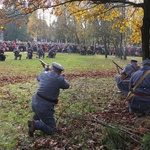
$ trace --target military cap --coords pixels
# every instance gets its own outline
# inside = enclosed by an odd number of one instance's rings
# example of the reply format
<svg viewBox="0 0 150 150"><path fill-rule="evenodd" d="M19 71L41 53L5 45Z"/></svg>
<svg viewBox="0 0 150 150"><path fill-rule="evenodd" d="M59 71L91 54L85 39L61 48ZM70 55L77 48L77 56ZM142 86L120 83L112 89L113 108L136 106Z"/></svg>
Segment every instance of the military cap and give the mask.
<svg viewBox="0 0 150 150"><path fill-rule="evenodd" d="M147 59L143 60L142 65L150 65L150 59L146 58Z"/></svg>
<svg viewBox="0 0 150 150"><path fill-rule="evenodd" d="M137 62L137 60L133 58L130 60L133 62Z"/></svg>
<svg viewBox="0 0 150 150"><path fill-rule="evenodd" d="M60 72L64 70L64 69L59 63L53 62L52 64L52 68Z"/></svg>

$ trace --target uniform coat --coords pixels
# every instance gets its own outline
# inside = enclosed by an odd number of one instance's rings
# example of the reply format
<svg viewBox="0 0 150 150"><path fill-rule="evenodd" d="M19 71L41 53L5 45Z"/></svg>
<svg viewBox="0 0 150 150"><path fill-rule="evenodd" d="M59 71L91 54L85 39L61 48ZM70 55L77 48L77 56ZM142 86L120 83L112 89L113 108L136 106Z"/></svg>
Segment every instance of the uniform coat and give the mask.
<svg viewBox="0 0 150 150"><path fill-rule="evenodd" d="M136 68L137 70L141 68L140 67L139 68L137 62L133 62L132 64L128 64L123 70L120 74L121 75L117 75L115 78L117 85L118 89L120 90L122 94L127 95L129 91L129 84L131 75L135 72ZM124 79L122 79L122 74L125 74L126 76L126 78Z"/></svg>
<svg viewBox="0 0 150 150"><path fill-rule="evenodd" d="M35 121L35 129L43 131L44 133L51 134L56 130L56 123L54 118L54 114L55 110L54 109L55 105L54 101L55 103L58 99L60 91L60 89L68 89L70 85L69 84L65 79L64 76L60 75L57 73L53 71L47 71L47 69L45 69L38 75L37 79L39 82L39 86L36 93L33 95L31 103L32 108L35 114L33 118ZM46 98L51 100L51 102L50 102L44 99ZM45 98L43 98L37 94L39 94L41 95Z"/></svg>
<svg viewBox="0 0 150 150"><path fill-rule="evenodd" d="M131 100L129 102L130 111L135 113L140 116L141 115L149 114L150 110L150 74L148 74L138 86L133 92L134 94L135 92L135 94ZM131 78L129 85L129 89L131 90L139 79L149 70L150 70L150 66L143 66L139 71L135 72Z"/></svg>

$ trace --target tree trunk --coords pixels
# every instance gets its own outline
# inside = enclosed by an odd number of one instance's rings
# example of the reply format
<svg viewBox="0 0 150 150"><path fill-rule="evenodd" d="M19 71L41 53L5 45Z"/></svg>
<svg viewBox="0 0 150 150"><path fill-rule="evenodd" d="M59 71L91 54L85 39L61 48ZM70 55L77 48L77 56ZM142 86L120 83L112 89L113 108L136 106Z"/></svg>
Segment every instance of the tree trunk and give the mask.
<svg viewBox="0 0 150 150"><path fill-rule="evenodd" d="M77 44L80 44L80 41L78 37L77 33L75 33L76 41Z"/></svg>
<svg viewBox="0 0 150 150"><path fill-rule="evenodd" d="M124 52L124 60L127 60L127 49L125 45Z"/></svg>
<svg viewBox="0 0 150 150"><path fill-rule="evenodd" d="M122 33L119 35L121 36L120 40L121 38L120 43L120 58L122 61L122 55L123 49L122 45L123 37Z"/></svg>
<svg viewBox="0 0 150 150"><path fill-rule="evenodd" d="M107 58L107 49L106 38L104 36L104 42L105 54L105 58Z"/></svg>
<svg viewBox="0 0 150 150"><path fill-rule="evenodd" d="M150 60L149 42L150 36L150 32L149 34L150 30L150 1L148 0L144 0L144 5L143 9L144 13L143 22L143 26L141 27L142 39L142 58L143 60L147 58L149 58Z"/></svg>

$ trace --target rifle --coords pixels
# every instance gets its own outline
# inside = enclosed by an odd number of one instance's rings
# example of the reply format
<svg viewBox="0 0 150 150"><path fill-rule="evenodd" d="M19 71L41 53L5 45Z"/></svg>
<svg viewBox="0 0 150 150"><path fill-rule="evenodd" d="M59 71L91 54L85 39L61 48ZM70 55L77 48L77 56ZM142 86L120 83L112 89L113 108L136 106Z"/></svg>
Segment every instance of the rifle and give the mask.
<svg viewBox="0 0 150 150"><path fill-rule="evenodd" d="M49 65L42 60L40 58L39 60L44 68L45 68L45 65L48 66L47 68L51 69L50 68L52 67L49 67ZM63 74L61 75L65 77L65 74Z"/></svg>
<svg viewBox="0 0 150 150"><path fill-rule="evenodd" d="M42 60L40 58L39 60L44 68L45 68L46 64L47 66L49 65Z"/></svg>
<svg viewBox="0 0 150 150"><path fill-rule="evenodd" d="M112 60L112 62L116 65L118 73L120 74L120 73L119 69L123 70L123 68L121 67L116 63Z"/></svg>

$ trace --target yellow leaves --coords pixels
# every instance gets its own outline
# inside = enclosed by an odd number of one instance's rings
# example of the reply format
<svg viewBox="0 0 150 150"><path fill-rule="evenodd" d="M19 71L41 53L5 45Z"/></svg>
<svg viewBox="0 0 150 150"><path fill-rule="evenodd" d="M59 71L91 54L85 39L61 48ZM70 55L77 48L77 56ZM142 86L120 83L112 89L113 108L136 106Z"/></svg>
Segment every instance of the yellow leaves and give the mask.
<svg viewBox="0 0 150 150"><path fill-rule="evenodd" d="M140 29L142 25L143 11L143 10L139 8L135 9L131 8L130 9L126 9L124 18L123 18L120 20L116 20L112 27L113 29L115 28L119 28L119 32L122 33L124 33L128 27L129 28L132 30L132 35L130 36L132 45L134 43L139 43L141 40L141 31ZM114 13L112 10L112 14ZM118 15L119 17L119 14Z"/></svg>
<svg viewBox="0 0 150 150"><path fill-rule="evenodd" d="M138 32L132 32L134 33L130 36L131 42L132 44L141 42L141 32L140 31Z"/></svg>
<svg viewBox="0 0 150 150"><path fill-rule="evenodd" d="M79 15L75 15L75 18L78 22L80 20L80 16Z"/></svg>
<svg viewBox="0 0 150 150"><path fill-rule="evenodd" d="M136 20L138 21L132 21L131 23L134 29L135 28L140 28L142 25L142 20L140 21Z"/></svg>
<svg viewBox="0 0 150 150"><path fill-rule="evenodd" d="M120 12L114 9L113 8L110 12L111 19L112 18L116 18L120 16Z"/></svg>
<svg viewBox="0 0 150 150"><path fill-rule="evenodd" d="M119 33L120 31L120 33L124 33L126 29L126 27L125 26L121 26L120 29Z"/></svg>
<svg viewBox="0 0 150 150"><path fill-rule="evenodd" d="M128 20L127 22L126 20L125 25L126 26L128 27L130 25Z"/></svg>
<svg viewBox="0 0 150 150"><path fill-rule="evenodd" d="M93 12L99 12L103 10L104 10L104 8L99 6L95 6L93 9Z"/></svg>
<svg viewBox="0 0 150 150"><path fill-rule="evenodd" d="M101 15L100 13L101 18L105 21L110 21L114 20L114 19L119 17L120 16L120 12L117 10L113 9L111 10L105 10ZM105 13L104 14L104 12L105 12Z"/></svg>
<svg viewBox="0 0 150 150"><path fill-rule="evenodd" d="M133 21L131 22L132 28L132 35L129 37L131 38L131 42L132 44L137 43L139 43L141 40L141 30L140 29L142 25L142 21Z"/></svg>
<svg viewBox="0 0 150 150"><path fill-rule="evenodd" d="M104 11L104 6L102 5L95 5L94 7L94 4L92 9L89 7L92 7L88 5L87 2L75 2L71 5L68 5L67 9L68 9L69 14L73 15L78 21L80 21L86 19L88 21L95 19L95 16L100 18L103 17L104 17L104 13L100 13ZM71 6L73 5L74 7Z"/></svg>
<svg viewBox="0 0 150 150"><path fill-rule="evenodd" d="M136 14L135 12L133 17L137 19L135 20L141 20L143 17L143 9L140 8L136 9Z"/></svg>
<svg viewBox="0 0 150 150"><path fill-rule="evenodd" d="M130 36L131 42L132 44L137 43L139 43L141 40L141 31L140 29L142 25L143 11L143 9L139 8L133 9L135 8L131 8L127 9L125 14L126 18L126 21L122 22L124 23L124 26L129 27L130 27L132 31L132 35ZM121 33L123 30L124 32L124 28L120 28Z"/></svg>
<svg viewBox="0 0 150 150"><path fill-rule="evenodd" d="M7 29L3 26L0 26L0 28L3 32L4 31Z"/></svg>
<svg viewBox="0 0 150 150"><path fill-rule="evenodd" d="M120 20L116 20L112 26L113 29L118 27L118 29L121 25L121 22L123 21Z"/></svg>
<svg viewBox="0 0 150 150"><path fill-rule="evenodd" d="M56 10L55 13L56 17L57 16L59 15L59 11Z"/></svg>
<svg viewBox="0 0 150 150"><path fill-rule="evenodd" d="M112 29L114 29L118 27L118 25L117 24L113 24L112 27Z"/></svg>
<svg viewBox="0 0 150 150"><path fill-rule="evenodd" d="M112 21L114 19L113 16L106 16L102 18L104 19L102 20L107 21Z"/></svg>
<svg viewBox="0 0 150 150"><path fill-rule="evenodd" d="M46 3L46 0L37 0L32 1L30 0L28 8L25 8L23 4L24 2L25 1L20 1L20 3L16 2L17 3L16 7L21 10L23 14L29 13L33 11L34 11L35 7L37 9L43 8L43 10L47 9L48 7L51 8L51 13L56 15L57 16L64 14L67 16L74 16L77 21L82 23L86 20L87 22L95 19L96 18L100 19L98 20L109 21L109 22L113 21L112 29L118 29L119 33L123 33L127 30L125 29L129 29L133 32L131 36L132 40L132 42L139 42L141 33L140 32L140 27L142 26L143 10L144 9L131 7L127 8L116 8L112 9L107 5L99 4L101 5L93 4L92 4L87 1L74 1L70 2L70 0L60 1L62 0L50 0L49 4ZM59 5L61 6L54 7L52 6L55 5ZM4 15L3 14L0 18L4 17ZM61 4L64 3L65 1L65 4Z"/></svg>

